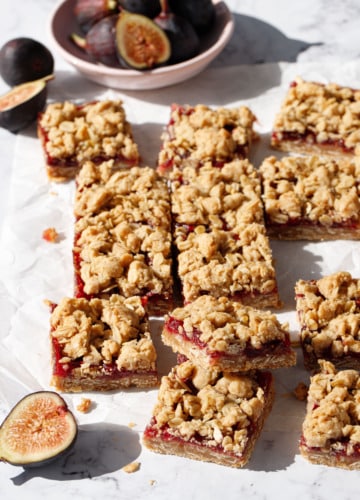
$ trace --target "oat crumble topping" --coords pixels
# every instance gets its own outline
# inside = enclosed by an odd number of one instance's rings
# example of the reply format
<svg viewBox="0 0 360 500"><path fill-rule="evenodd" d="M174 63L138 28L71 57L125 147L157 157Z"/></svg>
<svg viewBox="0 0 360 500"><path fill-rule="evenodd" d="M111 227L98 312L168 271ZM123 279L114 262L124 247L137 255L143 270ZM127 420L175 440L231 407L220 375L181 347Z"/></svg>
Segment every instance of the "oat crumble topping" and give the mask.
<svg viewBox="0 0 360 500"><path fill-rule="evenodd" d="M225 297L218 299L206 295L200 297L191 303L173 310L170 316L183 323L179 328L182 333L191 340L195 331L199 333L199 339L208 345L210 349L217 351L236 351L250 346L255 349L260 349L267 343L276 340L284 341L288 332L288 324L281 325L274 314L269 311L260 311L248 306L244 306Z"/></svg>
<svg viewBox="0 0 360 500"><path fill-rule="evenodd" d="M356 446L360 444L360 373L356 370L345 370L337 371L331 363L320 360L321 372L312 377L309 389L308 402L308 411L303 424L303 432L307 447L318 447L338 451L346 449L346 454L351 454Z"/></svg>
<svg viewBox="0 0 360 500"><path fill-rule="evenodd" d="M82 217L88 215L94 215L102 211L107 211L115 207L121 207L128 220L136 222L146 222L153 227L160 226L170 229L170 199L168 189L164 180L150 167L134 167L124 170L113 171L113 161L104 162L98 166L89 161L84 164L76 178L77 185L74 204L74 212L77 217Z"/></svg>
<svg viewBox="0 0 360 500"><path fill-rule="evenodd" d="M219 297L242 293L246 294L257 293L266 294L276 291L276 279L271 250L265 228L262 224L240 224L232 230L228 231L214 229L207 232L205 226L197 226L194 231L187 234L185 228L178 228L175 232L175 243L179 251L178 260L178 271L183 287L183 293L186 301L192 301L204 292Z"/></svg>
<svg viewBox="0 0 360 500"><path fill-rule="evenodd" d="M171 209L176 224L203 225L221 229L225 226L229 228L234 227L241 223L263 222L263 208L261 198L261 191L260 180L257 172L248 160L235 160L224 164L221 168L213 167L209 161L200 168L189 166L179 169L175 168L170 175L171 185Z"/></svg>
<svg viewBox="0 0 360 500"><path fill-rule="evenodd" d="M156 354L150 335L146 314L139 297L133 297L125 299L117 295L112 295L108 300L104 300L95 298L90 300L64 297L55 308L50 319L52 338L57 340L61 347L63 356L59 362L64 365L76 360L82 359L79 369L83 375L90 373L91 367L106 364L115 364L118 370L155 370Z"/></svg>
<svg viewBox="0 0 360 500"><path fill-rule="evenodd" d="M296 283L295 290L297 299L296 306L301 327L301 339L305 350L319 358L324 357L326 353L331 354L335 360L352 353L358 355L360 351L360 309L359 305L360 291L360 280L352 278L351 274L347 272L338 272L315 281L300 280Z"/></svg>
<svg viewBox="0 0 360 500"><path fill-rule="evenodd" d="M360 160L348 161L338 161L331 159L314 156L308 157L292 157L283 157L280 161L274 157L266 158L260 167L262 179L264 206L269 223L284 224L294 220L304 221L329 226L351 220L359 222L360 214L360 189L359 185L360 173Z"/></svg>
<svg viewBox="0 0 360 500"><path fill-rule="evenodd" d="M136 167L110 174L111 166L108 162L95 169L93 164L88 163L84 167L78 177L75 214L82 215L75 224L75 232L77 236L74 250L80 254L80 275L84 285L84 292L88 295L96 294L118 290L123 296L141 295L145 293L160 294L171 293L172 287L171 260L171 233L170 196L164 181L150 167Z"/></svg>
<svg viewBox="0 0 360 500"><path fill-rule="evenodd" d="M87 160L102 157L108 158L121 157L128 160L136 161L140 158L137 146L132 137L131 127L126 117L122 101L103 100L79 105L69 101L52 103L48 105L44 112L40 115L39 123L42 133L46 133L45 149L50 158L59 160L74 159L80 164Z"/></svg>
<svg viewBox="0 0 360 500"><path fill-rule="evenodd" d="M201 442L208 446L222 446L225 450L240 453L244 451L253 431L253 426L261 418L265 404L266 395L255 378L248 374L219 373L215 371L201 369L188 361L174 367L168 376L163 377L158 394L158 399L153 412L156 422L156 427L168 426L168 433L188 441L197 436L205 440Z"/></svg>
<svg viewBox="0 0 360 500"><path fill-rule="evenodd" d="M324 84L306 81L298 77L290 87L275 121L273 129L281 142L282 134L288 132L303 135L312 134L317 143L334 142L338 141L350 150L354 150L355 154L360 154L360 91L333 83Z"/></svg>
<svg viewBox="0 0 360 500"><path fill-rule="evenodd" d="M235 156L243 158L247 156L248 148L255 135L253 128L256 118L249 108L245 106L231 109L225 108L212 109L199 103L195 107L172 105L171 118L166 131L163 135L163 147L159 155L159 166L164 165L170 161L175 165L180 165L185 157L189 163L198 164L208 160L217 161L227 161Z"/></svg>

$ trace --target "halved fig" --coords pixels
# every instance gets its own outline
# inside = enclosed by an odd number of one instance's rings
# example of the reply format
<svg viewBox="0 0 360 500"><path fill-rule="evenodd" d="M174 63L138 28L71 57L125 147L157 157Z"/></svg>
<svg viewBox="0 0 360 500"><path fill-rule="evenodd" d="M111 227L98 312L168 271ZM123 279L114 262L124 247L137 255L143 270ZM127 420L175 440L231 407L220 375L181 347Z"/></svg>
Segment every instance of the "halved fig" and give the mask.
<svg viewBox="0 0 360 500"><path fill-rule="evenodd" d="M0 127L4 128L14 133L24 128L31 123L36 120L39 112L44 108L47 97L47 81L50 77L33 81L16 86L8 92L0 97Z"/></svg>
<svg viewBox="0 0 360 500"><path fill-rule="evenodd" d="M28 395L18 402L5 419L0 428L0 460L17 466L30 467L45 465L67 451L75 443L78 431L76 420L61 396L52 391L39 391Z"/></svg>
<svg viewBox="0 0 360 500"><path fill-rule="evenodd" d="M116 42L120 61L130 67L141 70L154 68L167 62L171 55L171 47L169 39L163 30L149 18L143 15L129 12L123 10L120 14L116 26Z"/></svg>

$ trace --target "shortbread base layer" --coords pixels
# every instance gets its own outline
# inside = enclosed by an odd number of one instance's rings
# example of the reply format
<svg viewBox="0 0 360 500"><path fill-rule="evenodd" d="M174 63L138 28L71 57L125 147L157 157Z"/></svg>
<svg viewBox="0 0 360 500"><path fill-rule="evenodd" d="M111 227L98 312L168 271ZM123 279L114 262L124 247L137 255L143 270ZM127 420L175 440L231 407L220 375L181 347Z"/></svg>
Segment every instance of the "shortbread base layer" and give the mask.
<svg viewBox="0 0 360 500"><path fill-rule="evenodd" d="M267 233L270 238L282 240L298 240L321 241L340 240L338 239L351 240L356 240L360 239L360 228L348 226L327 227L318 225L301 225L301 221L298 225L267 225Z"/></svg>
<svg viewBox="0 0 360 500"><path fill-rule="evenodd" d="M341 357L334 357L327 352L320 353L317 355L307 352L306 344L300 340L300 344L302 349L304 362L304 366L307 371L314 373L319 371L319 360L324 359L331 362L337 370L352 369L360 371L360 356L353 355L347 354Z"/></svg>
<svg viewBox="0 0 360 500"><path fill-rule="evenodd" d="M288 346L283 343L278 344L271 352L261 353L261 348L258 356L252 352L252 356L247 356L245 352L240 351L235 354L231 354L219 352L209 352L206 348L202 349L193 345L191 341L187 341L182 335L175 334L164 326L162 334L162 339L165 344L172 348L175 353L180 353L184 355L194 363L206 369L210 368L216 368L222 371L236 372L237 371L246 371L254 369L273 369L294 366L296 363L296 353Z"/></svg>
<svg viewBox="0 0 360 500"><path fill-rule="evenodd" d="M51 384L58 391L71 393L82 392L90 392L94 391L99 392L106 392L130 387L145 388L153 388L158 386L159 380L156 372L127 372L117 377L113 377L101 375L98 370L93 370L93 372L85 375L70 374L67 376L52 375Z"/></svg>
<svg viewBox="0 0 360 500"><path fill-rule="evenodd" d="M273 380L267 388L266 397L266 404L261 416L255 426L247 444L245 452L241 454L226 452L221 446L215 447L206 445L206 439L200 440L193 439L189 441L173 436L165 429L159 430L151 424L145 429L143 440L144 445L149 449L154 452L162 454L174 455L186 458L200 461L211 462L219 465L237 468L241 468L245 466L250 459L258 438L263 428L264 423L270 412L274 401L274 391Z"/></svg>
<svg viewBox="0 0 360 500"><path fill-rule="evenodd" d="M302 456L307 460L313 464L322 465L344 469L351 470L360 470L360 454L351 455L341 454L330 452L327 450L316 449L308 448L305 444L301 443L299 448Z"/></svg>
<svg viewBox="0 0 360 500"><path fill-rule="evenodd" d="M354 158L354 152L340 147L330 143L316 143L312 140L307 140L306 136L300 139L294 139L290 140L277 138L275 132L271 139L271 147L274 149L285 152L303 154L326 156L338 158Z"/></svg>

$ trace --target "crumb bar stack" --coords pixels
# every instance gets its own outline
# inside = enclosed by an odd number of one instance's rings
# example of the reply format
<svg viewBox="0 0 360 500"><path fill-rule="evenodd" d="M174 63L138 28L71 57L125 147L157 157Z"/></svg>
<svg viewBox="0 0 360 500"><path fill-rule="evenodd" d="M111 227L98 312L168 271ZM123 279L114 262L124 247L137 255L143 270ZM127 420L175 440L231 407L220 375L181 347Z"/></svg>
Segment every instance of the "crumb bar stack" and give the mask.
<svg viewBox="0 0 360 500"><path fill-rule="evenodd" d="M172 307L172 272L170 198L165 181L151 167L139 167L113 172L111 162L107 162L97 166L88 161L77 177L77 186L75 198L75 242L74 246L75 292L76 297L106 297L115 292L125 297L141 296L150 315L162 315Z"/></svg>
<svg viewBox="0 0 360 500"><path fill-rule="evenodd" d="M280 303L271 249L265 230L260 181L257 172L246 157L255 134L253 128L255 117L248 108L225 109L211 109L202 105L191 107L174 105L171 111L171 118L164 136L163 146L159 156L158 171L168 178L171 192L171 207L173 223L173 243L175 248L177 269L183 300L187 303L206 293L216 297L227 296L255 307L279 307Z"/></svg>
<svg viewBox="0 0 360 500"><path fill-rule="evenodd" d="M103 100L78 104L68 101L48 104L44 112L40 114L38 121L38 135L41 141L43 149L47 174L50 180L61 182L74 178L79 171L84 162L90 160L98 164L109 159L114 160L114 168L128 167L139 164L139 156L138 147L133 138L131 126L126 117L122 101L117 100Z"/></svg>
<svg viewBox="0 0 360 500"><path fill-rule="evenodd" d="M287 325L281 325L273 314L243 305L226 297L218 298L205 295L166 315L162 338L178 355L178 363L168 376L162 378L157 400L151 420L144 433L144 444L155 452L173 454L234 467L242 467L248 462L266 419L271 410L274 397L273 376L269 369L294 366L297 357L291 347L289 333Z"/></svg>

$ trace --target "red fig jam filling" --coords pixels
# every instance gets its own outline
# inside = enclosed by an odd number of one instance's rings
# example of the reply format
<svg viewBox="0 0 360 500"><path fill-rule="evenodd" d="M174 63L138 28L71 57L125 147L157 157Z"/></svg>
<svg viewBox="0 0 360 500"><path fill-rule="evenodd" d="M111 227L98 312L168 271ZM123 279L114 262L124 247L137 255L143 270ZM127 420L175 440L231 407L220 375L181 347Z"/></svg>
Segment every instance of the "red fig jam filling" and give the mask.
<svg viewBox="0 0 360 500"><path fill-rule="evenodd" d="M56 338L52 338L53 351L54 355L54 366L53 375L58 376L63 378L71 376L72 372L76 369L80 369L83 362L81 359L69 361L71 362L61 363L60 361L63 356L60 344ZM114 362L112 363L102 363L98 365L92 365L90 366L102 373L97 373L97 378L118 379L125 378L136 373L137 374L143 374L147 375L152 374L156 377L156 370L132 370L132 371L123 369L119 370Z"/></svg>
<svg viewBox="0 0 360 500"><path fill-rule="evenodd" d="M221 358L231 359L237 357L241 353L250 358L254 358L258 356L273 354L278 351L291 351L291 344L289 336L286 336L283 340L279 339L275 339L271 341L262 344L261 348L254 348L248 340L246 347L238 349L236 353L227 353L223 351L206 352L213 359ZM207 344L201 340L201 332L197 329L193 329L190 335L186 334L183 327L183 321L170 316L165 324L166 329L172 334L180 336L184 342L195 344L200 349L207 351Z"/></svg>

